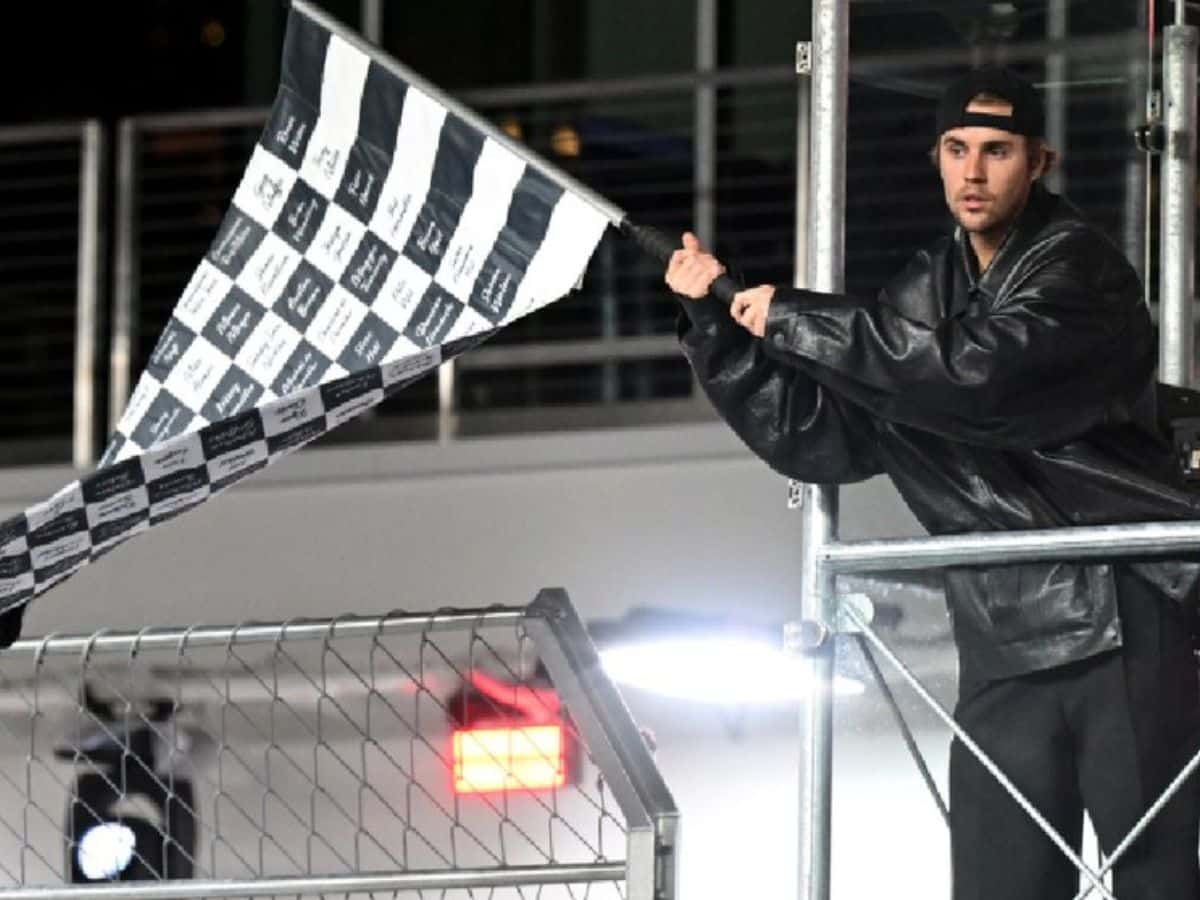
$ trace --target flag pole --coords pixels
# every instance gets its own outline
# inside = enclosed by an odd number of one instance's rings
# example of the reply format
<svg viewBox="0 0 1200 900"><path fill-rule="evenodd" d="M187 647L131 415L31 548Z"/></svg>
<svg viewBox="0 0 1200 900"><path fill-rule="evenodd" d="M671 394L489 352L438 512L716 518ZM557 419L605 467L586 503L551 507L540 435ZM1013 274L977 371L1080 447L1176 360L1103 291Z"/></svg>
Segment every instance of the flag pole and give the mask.
<svg viewBox="0 0 1200 900"><path fill-rule="evenodd" d="M666 233L655 227L631 222L625 211L549 161L526 145L513 138L483 116L447 94L426 79L366 40L358 33L306 0L290 0L295 9L347 43L396 76L431 98L478 131L510 151L552 182L590 204L621 233L633 240L648 254L665 264L681 245ZM712 294L728 304L738 289L736 283L724 274L709 288Z"/></svg>

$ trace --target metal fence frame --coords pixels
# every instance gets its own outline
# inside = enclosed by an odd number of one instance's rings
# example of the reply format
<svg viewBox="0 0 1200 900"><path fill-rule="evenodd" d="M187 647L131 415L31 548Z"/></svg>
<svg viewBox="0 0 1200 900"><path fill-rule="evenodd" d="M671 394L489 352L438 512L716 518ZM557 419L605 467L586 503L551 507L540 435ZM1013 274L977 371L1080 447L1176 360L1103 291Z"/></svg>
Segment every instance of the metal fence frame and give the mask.
<svg viewBox="0 0 1200 900"><path fill-rule="evenodd" d="M679 813L642 735L616 689L602 669L598 654L564 589L544 588L526 608L496 607L374 617L355 616L327 620L180 629L149 628L136 632L25 639L5 651L6 658L32 657L35 663L51 656L127 655L158 649L213 647L299 641L428 633L500 625L520 626L529 636L590 755L625 818L626 856L624 861L513 866L478 869L372 872L325 876L296 876L247 879L204 879L55 887L22 887L0 891L2 900L93 900L127 898L142 900L196 900L203 897L250 897L365 892L505 888L624 881L626 900L676 900Z"/></svg>

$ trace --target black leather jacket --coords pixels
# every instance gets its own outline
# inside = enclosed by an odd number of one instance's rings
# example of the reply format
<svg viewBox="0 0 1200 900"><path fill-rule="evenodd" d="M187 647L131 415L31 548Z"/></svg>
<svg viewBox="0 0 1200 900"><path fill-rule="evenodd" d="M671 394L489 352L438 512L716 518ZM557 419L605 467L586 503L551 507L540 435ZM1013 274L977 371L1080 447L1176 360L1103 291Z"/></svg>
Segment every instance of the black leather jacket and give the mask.
<svg viewBox="0 0 1200 900"><path fill-rule="evenodd" d="M875 301L779 287L770 306L765 339L750 337L716 300L685 301L680 333L683 350L715 408L754 452L783 475L814 483L847 483L885 472L928 532L939 534L1194 518L1200 507L1177 475L1173 449L1155 420L1156 340L1135 273L1120 252L1066 201L1039 187L983 276L961 230L920 252ZM1111 565L1062 562L950 569L944 574L963 680L988 680L1061 665L1121 645L1121 629ZM1142 561L1134 569L1170 597L1188 598L1200 568L1186 561Z"/></svg>

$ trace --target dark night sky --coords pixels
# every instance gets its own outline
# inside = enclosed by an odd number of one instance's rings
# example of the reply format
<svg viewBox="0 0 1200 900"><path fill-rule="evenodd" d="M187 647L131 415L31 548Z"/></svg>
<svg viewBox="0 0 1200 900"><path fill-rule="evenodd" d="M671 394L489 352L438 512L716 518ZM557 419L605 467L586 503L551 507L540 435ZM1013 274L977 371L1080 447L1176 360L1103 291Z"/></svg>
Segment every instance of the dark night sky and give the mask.
<svg viewBox="0 0 1200 900"><path fill-rule="evenodd" d="M0 64L6 90L0 108L0 123L96 116L109 119L137 112L267 103L273 94L287 0L80 0L74 3L14 2L5 4L5 45ZM583 31L587 17L598 14L585 0L406 0L386 3L384 44L390 52L447 89L582 77L600 61L586 59L590 48ZM984 0L854 0L851 32L854 52L905 51L960 45ZM1071 30L1075 35L1133 27L1142 4L1130 0L1077 0L1071 4ZM1019 22L1014 37L1036 38L1044 28L1045 0L1016 2ZM319 0L321 6L355 27L358 23L360 0ZM795 19L794 0L756 0L767 18L786 5ZM741 18L723 3L722 28L731 33ZM664 37L635 30L628 31L629 41L658 41ZM540 55L534 48L535 19L540 13L543 30ZM727 49L721 63L744 66L764 60L730 59ZM736 34L724 35L725 47L737 44ZM629 55L629 47L612 47L611 54Z"/></svg>
<svg viewBox="0 0 1200 900"><path fill-rule="evenodd" d="M10 3L5 6L6 49L0 56L0 72L7 87L1 113L5 122L101 116L106 118L137 111L241 103L245 90L245 32L246 0L209 0L203 3L162 0L125 0L121 2L53 3Z"/></svg>
<svg viewBox="0 0 1200 900"><path fill-rule="evenodd" d="M0 124L97 116L108 119L141 112L268 103L274 94L287 0L107 0L75 3L17 2L5 4L6 46L0 56L0 75L6 88L0 107ZM387 4L384 43L391 52L448 89L531 80L535 76L532 60L533 0L459 0L455 9L429 2ZM539 74L550 79L581 76L581 2L550 5L551 51ZM359 0L321 0L318 4L352 26L358 27Z"/></svg>

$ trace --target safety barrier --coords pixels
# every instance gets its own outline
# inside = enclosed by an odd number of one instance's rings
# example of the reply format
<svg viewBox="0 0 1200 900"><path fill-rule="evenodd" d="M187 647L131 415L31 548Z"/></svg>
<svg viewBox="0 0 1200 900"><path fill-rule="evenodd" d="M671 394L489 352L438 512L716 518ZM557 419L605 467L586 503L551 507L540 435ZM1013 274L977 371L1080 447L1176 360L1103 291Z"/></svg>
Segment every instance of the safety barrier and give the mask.
<svg viewBox="0 0 1200 900"><path fill-rule="evenodd" d="M393 894L427 896L673 898L677 812L640 733L598 664L596 652L563 590L544 590L530 606L293 622L24 640L0 657L0 896L8 900L84 900L95 897L182 898Z"/></svg>

